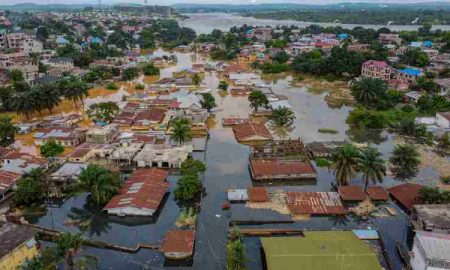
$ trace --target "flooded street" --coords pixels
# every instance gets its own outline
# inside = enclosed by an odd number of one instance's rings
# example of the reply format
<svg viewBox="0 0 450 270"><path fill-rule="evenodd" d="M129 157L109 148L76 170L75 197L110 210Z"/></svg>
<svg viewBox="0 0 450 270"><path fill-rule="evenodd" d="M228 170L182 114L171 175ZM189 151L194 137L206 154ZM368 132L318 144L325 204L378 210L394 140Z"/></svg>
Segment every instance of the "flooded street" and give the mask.
<svg viewBox="0 0 450 270"><path fill-rule="evenodd" d="M231 188L246 188L262 184L251 181L248 165L250 147L237 142L231 128L225 128L221 125L223 117L248 117L251 110L247 97L237 97L220 94L217 88L221 75L216 72L206 72L203 83L207 88L211 89L218 107L214 111L214 123L211 127L209 140L205 153L194 153L196 158L204 160L207 169L202 180L206 192L202 200L196 231L195 253L191 269L226 269L225 249L230 222L250 217L272 219L279 219L282 215L272 210L261 209L257 210L248 208L243 204L233 204L230 211L224 211L221 206L227 200L226 191ZM66 224L71 220L87 220L91 226L83 232L86 237L129 247L134 247L141 243L156 245L162 244L166 230L175 228L175 223L180 212L180 208L175 201L173 192L178 176L173 175L169 178L170 193L158 215L152 219L141 219L109 217L99 209L86 204L86 195L68 199L62 205L40 209L32 209L33 214L24 215L29 222L61 231L80 232L79 227ZM294 127L287 137L300 138L305 142L339 140L349 139L349 128L345 121L352 108L347 106L336 108L330 107L325 100L326 92L320 93L311 92L305 87L292 86L290 75L265 81L264 83L271 86L275 94L286 96L296 116ZM251 225L241 226L245 228L293 228L307 230L341 230L374 228L378 230L383 238L395 269L400 269L401 263L396 251L396 242L406 242L407 216L392 202L387 205L396 209L399 215L376 217L364 221L348 215L345 219L330 217L314 217L310 219L289 224ZM88 254L99 258L99 269L164 269L178 266L167 265L161 253L144 249L134 254L91 248L85 248L81 255ZM316 168L318 172L318 181L308 181L290 185L282 183L268 186L269 191L281 190L304 191L330 191L335 177L327 168ZM193 59L204 63L205 59L190 53L175 53L178 59L177 64L161 70L161 77L171 77L173 72L191 68ZM245 238L246 249L249 256L249 269L254 270L262 269L259 249L261 244L258 238ZM86 105L101 101L120 101L128 92L122 89L107 95L93 96L86 101ZM377 146L387 160L394 146L392 135L385 134L386 139ZM418 179L425 179L437 176L433 169L426 168L420 172ZM338 134L325 134L318 132L319 128L329 128L337 130ZM400 183L387 176L384 185L389 186ZM369 137L362 136L361 142L365 142ZM353 183L361 183L361 179L355 179ZM156 53L163 54L163 50Z"/></svg>

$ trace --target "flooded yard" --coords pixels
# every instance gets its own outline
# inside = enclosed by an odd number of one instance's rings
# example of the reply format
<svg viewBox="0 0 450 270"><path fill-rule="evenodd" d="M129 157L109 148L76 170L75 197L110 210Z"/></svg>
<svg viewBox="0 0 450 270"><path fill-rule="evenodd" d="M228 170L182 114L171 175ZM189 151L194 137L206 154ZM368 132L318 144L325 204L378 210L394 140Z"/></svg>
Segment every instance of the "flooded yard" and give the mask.
<svg viewBox="0 0 450 270"><path fill-rule="evenodd" d="M226 117L248 117L251 111L247 97L236 97L220 94L217 85L222 78L218 72L206 72L203 82L216 98L217 107L214 111L214 123L211 127L209 141L205 152L194 155L206 163L207 169L202 179L205 190L198 219L196 231L195 254L192 269L225 269L226 261L225 249L230 221L251 217L255 218L278 219L282 218L280 213L266 209L252 209L242 204L233 204L230 211L224 211L221 206L227 200L226 191L231 188L247 188L259 185L266 185L271 193L276 190L293 191L330 191L335 180L332 173L326 168L316 168L318 175L317 181L302 182L295 184L275 183L271 185L256 183L251 180L248 165L250 147L236 142L232 129L221 127L222 119ZM67 224L68 220L90 220L90 226L83 232L86 237L125 246L133 247L140 243L161 244L167 230L174 228L180 209L175 200L173 192L178 177L173 175L169 177L170 191L157 217L153 219L137 219L108 216L99 209L86 203L86 195L68 199L57 207L47 207L26 215L26 219L31 223L57 230L75 232L81 231L77 226ZM263 81L271 86L275 94L286 96L296 116L293 127L288 137L301 139L305 142L340 140L345 140L354 137L345 121L352 108L348 106L330 107L325 99L328 93L311 91L307 87L293 86L291 75ZM398 216L377 217L364 220L351 216L345 218L325 217L315 217L305 220L286 224L242 225L242 228L293 228L307 230L322 230L377 229L385 242L395 269L401 269L401 263L396 251L396 242L406 242L407 216L391 201L388 206L396 208ZM85 248L82 253L98 257L100 269L163 269L167 266L161 253L149 250L142 250L136 254L132 254L92 248ZM246 238L244 242L249 256L249 269L254 270L261 269L260 248L261 244L258 238ZM161 78L171 77L173 72L192 67L193 54L175 53L178 60L177 64L161 70ZM123 95L130 94L124 89L110 93L101 92L86 99L86 105L102 101L121 101ZM386 138L376 145L387 160L394 146L392 134L382 134ZM434 169L428 166L423 168L419 174L418 179L438 178ZM391 186L400 182L388 176L382 185ZM335 129L338 134L326 134L318 131L323 128ZM362 135L357 142L372 142L371 137ZM362 184L360 179L354 179L353 183Z"/></svg>

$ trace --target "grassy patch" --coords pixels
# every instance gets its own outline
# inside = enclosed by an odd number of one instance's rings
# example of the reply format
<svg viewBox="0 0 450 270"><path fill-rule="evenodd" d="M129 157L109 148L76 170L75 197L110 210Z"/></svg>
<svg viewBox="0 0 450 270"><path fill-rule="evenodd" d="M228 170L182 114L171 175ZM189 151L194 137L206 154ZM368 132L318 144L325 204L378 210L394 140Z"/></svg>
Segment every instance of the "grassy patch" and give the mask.
<svg viewBox="0 0 450 270"><path fill-rule="evenodd" d="M331 165L331 161L327 160L329 159L322 158L318 158L314 161L316 161L316 165L319 167L329 167Z"/></svg>
<svg viewBox="0 0 450 270"><path fill-rule="evenodd" d="M317 130L321 133L330 134L338 134L339 132L337 130L329 128L321 128Z"/></svg>

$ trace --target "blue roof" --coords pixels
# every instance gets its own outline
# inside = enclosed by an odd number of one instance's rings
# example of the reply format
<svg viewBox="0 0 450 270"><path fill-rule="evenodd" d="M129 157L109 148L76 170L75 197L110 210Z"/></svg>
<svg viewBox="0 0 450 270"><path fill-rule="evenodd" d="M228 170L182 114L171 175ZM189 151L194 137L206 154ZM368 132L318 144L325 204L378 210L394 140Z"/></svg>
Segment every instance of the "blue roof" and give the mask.
<svg viewBox="0 0 450 270"><path fill-rule="evenodd" d="M417 69L410 68L407 68L399 70L401 72L411 76L418 76L422 74L422 71Z"/></svg>
<svg viewBox="0 0 450 270"><path fill-rule="evenodd" d="M339 39L346 39L350 36L348 34L344 33L340 33L338 36Z"/></svg>
<svg viewBox="0 0 450 270"><path fill-rule="evenodd" d="M431 41L427 41L429 40L425 41L424 40L423 45L426 47L432 47L433 46L433 42Z"/></svg>
<svg viewBox="0 0 450 270"><path fill-rule="evenodd" d="M101 43L103 42L101 38L97 37L91 37L89 40L90 43Z"/></svg>

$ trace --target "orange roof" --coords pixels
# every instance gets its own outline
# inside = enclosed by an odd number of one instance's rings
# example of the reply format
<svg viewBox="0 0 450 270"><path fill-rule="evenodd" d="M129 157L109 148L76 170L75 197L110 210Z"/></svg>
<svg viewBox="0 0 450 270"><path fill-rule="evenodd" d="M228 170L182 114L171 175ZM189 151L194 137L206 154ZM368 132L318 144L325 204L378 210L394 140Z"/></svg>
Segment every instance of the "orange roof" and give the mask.
<svg viewBox="0 0 450 270"><path fill-rule="evenodd" d="M367 196L366 195L363 190L360 186L341 186L338 188L338 192L340 196L343 201L361 201L365 200Z"/></svg>
<svg viewBox="0 0 450 270"><path fill-rule="evenodd" d="M269 200L269 195L267 189L264 187L251 187L253 188L249 188L248 193L250 202L268 202Z"/></svg>
<svg viewBox="0 0 450 270"><path fill-rule="evenodd" d="M272 135L271 134L264 124L259 123L248 122L239 124L233 126L233 131L238 141L247 140L254 136L259 136L269 140L273 139Z"/></svg>
<svg viewBox="0 0 450 270"><path fill-rule="evenodd" d="M194 230L171 230L167 232L164 243L163 248L164 253L180 253L189 255L189 256L193 254L195 235Z"/></svg>
<svg viewBox="0 0 450 270"><path fill-rule="evenodd" d="M21 175L20 173L13 172L2 170L0 168L0 192L2 192L6 189L10 188L11 187L20 179Z"/></svg>

